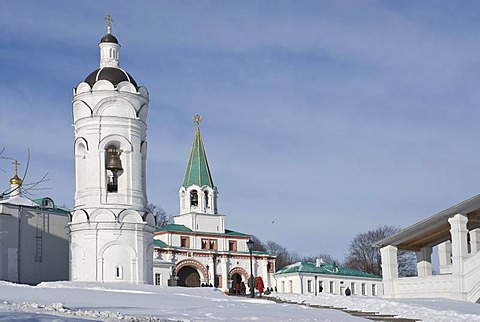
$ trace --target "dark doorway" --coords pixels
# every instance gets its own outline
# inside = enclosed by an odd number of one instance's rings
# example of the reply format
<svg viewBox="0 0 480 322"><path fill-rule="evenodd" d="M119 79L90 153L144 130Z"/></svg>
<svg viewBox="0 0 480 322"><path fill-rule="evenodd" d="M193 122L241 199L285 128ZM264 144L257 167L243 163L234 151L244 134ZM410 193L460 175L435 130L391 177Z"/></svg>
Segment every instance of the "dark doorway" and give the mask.
<svg viewBox="0 0 480 322"><path fill-rule="evenodd" d="M240 293L241 289L241 285L242 279L241 275L237 273L236 273L232 275L231 280L231 293L237 294L235 293Z"/></svg>
<svg viewBox="0 0 480 322"><path fill-rule="evenodd" d="M199 287L200 285L200 277L196 269L192 267L188 266L186 266L182 268L177 272L178 282L177 286L194 287Z"/></svg>

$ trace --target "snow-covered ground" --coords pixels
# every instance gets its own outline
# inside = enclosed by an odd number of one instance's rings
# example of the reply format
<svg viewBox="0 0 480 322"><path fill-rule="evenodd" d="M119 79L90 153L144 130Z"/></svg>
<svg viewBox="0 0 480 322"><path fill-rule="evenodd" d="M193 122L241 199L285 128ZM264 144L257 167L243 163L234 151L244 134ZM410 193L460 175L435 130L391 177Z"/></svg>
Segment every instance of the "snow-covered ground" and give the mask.
<svg viewBox="0 0 480 322"><path fill-rule="evenodd" d="M304 305L280 304L264 299L252 299L245 297L228 296L213 288L197 288L163 287L148 285L86 283L61 282L43 283L36 287L0 282L0 321L81 321L90 320L113 321L121 320L132 321L206 321L210 320L233 321L237 320L250 321L367 321L338 310L313 308ZM374 311L427 321L480 321L480 305L471 303L439 299L391 300L366 297L349 297L326 294L320 294L316 297L282 293L273 294L287 300L340 307L366 311Z"/></svg>

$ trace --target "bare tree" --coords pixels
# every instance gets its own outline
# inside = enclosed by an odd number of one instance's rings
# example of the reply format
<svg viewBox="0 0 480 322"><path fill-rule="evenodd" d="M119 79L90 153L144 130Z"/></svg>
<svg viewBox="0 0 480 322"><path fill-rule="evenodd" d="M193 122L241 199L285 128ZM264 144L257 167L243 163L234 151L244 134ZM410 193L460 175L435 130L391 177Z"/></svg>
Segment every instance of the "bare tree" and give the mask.
<svg viewBox="0 0 480 322"><path fill-rule="evenodd" d="M256 251L267 252L267 250L264 244L260 239L253 235L251 235L250 238L254 243L253 246L253 251Z"/></svg>
<svg viewBox="0 0 480 322"><path fill-rule="evenodd" d="M269 254L276 255L276 268L278 269L288 265L294 262L295 262L295 260L292 256L292 255L287 249L287 248L277 243L272 241L268 241L265 246L266 250Z"/></svg>
<svg viewBox="0 0 480 322"><path fill-rule="evenodd" d="M368 273L378 275L382 274L380 249L372 246L373 243L397 233L401 229L394 227L385 225L365 233L361 233L354 237L349 246L348 253L345 260L345 266ZM414 253L405 251L398 251L397 256L398 256L399 272L399 276L407 276L416 274L416 261Z"/></svg>
<svg viewBox="0 0 480 322"><path fill-rule="evenodd" d="M167 225L173 223L173 218L170 214L169 216L166 211L161 207L155 205L151 203L147 204L147 209L154 215L156 222L156 226L158 227L162 227Z"/></svg>

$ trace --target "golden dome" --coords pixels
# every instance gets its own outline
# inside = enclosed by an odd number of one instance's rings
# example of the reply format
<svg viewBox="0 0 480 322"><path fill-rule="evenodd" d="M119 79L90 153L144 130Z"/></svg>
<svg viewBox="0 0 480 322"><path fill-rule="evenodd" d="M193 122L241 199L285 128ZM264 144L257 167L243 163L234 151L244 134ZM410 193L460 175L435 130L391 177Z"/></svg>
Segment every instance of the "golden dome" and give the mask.
<svg viewBox="0 0 480 322"><path fill-rule="evenodd" d="M10 184L15 185L20 185L18 186L22 185L22 181L18 176L16 173L14 177L10 179Z"/></svg>

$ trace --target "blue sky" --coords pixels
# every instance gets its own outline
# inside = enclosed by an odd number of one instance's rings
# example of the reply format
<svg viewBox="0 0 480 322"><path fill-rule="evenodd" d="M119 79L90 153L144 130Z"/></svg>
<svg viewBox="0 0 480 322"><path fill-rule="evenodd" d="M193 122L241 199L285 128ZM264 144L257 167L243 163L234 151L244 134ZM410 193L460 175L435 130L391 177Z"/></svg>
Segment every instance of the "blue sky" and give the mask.
<svg viewBox="0 0 480 322"><path fill-rule="evenodd" d="M32 155L27 181L31 182L48 172L49 181L33 197L50 196L58 203L73 207L74 179L73 136L71 107L72 91L99 63L98 42L106 30L104 16L110 13L114 19L113 33L122 45L120 63L140 84L148 88L151 100L148 121L148 201L163 207L170 215L178 212L178 195L194 134L193 114L203 114L201 130L215 184L219 190L219 212L227 216L227 228L256 235L263 241L273 240L303 255L327 253L342 261L352 237L383 224L405 227L478 193L480 185L478 137L480 113L480 3L476 1L144 1L87 1L76 3L53 1L4 1L0 3L0 146L5 147L4 155L25 161L28 147ZM13 170L9 160L0 160L0 184L6 189Z"/></svg>

